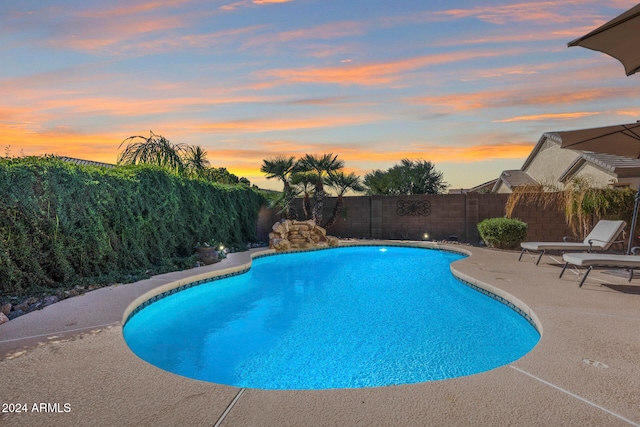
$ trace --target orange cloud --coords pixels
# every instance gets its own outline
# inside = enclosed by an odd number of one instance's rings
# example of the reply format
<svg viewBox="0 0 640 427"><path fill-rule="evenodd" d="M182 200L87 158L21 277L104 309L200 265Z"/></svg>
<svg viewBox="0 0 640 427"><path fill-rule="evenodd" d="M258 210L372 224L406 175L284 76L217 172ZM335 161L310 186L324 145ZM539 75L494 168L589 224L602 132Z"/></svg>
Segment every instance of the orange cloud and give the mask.
<svg viewBox="0 0 640 427"><path fill-rule="evenodd" d="M472 18L498 25L502 25L513 22L533 22L546 25L551 24L560 24L570 22L575 19L571 14L567 14L567 6L574 5L583 5L585 1L548 1L546 2L530 2L511 4L496 6L478 6L468 9L451 9L442 11L425 13L424 17L432 19L442 18L457 19Z"/></svg>
<svg viewBox="0 0 640 427"><path fill-rule="evenodd" d="M314 154L331 153L336 154L346 162L348 166L385 162L391 165L398 162L404 158L428 160L434 162L451 162L453 158L457 162L470 162L499 159L513 159L526 158L535 144L529 143L509 143L481 144L470 146L430 145L423 145L419 149L400 151L371 151L362 146L327 145L300 144L289 142L283 144L269 143L262 144L260 149L215 149L215 157L226 162L240 162L244 165L254 164L259 169L263 159L282 154L291 155L298 158L308 153Z"/></svg>
<svg viewBox="0 0 640 427"><path fill-rule="evenodd" d="M292 0L252 0L252 3L260 5L265 4L285 3L287 2L294 1Z"/></svg>
<svg viewBox="0 0 640 427"><path fill-rule="evenodd" d="M215 155L214 165L227 167L231 172L239 176L245 176L254 183L266 188L281 189L281 184L269 182L259 170L264 159L282 154L291 155L298 158L308 153L315 154L331 153L336 154L346 163L345 171L354 172L362 177L373 170L380 167L375 165L385 164L384 169L398 163L404 158L429 160L437 165L443 163L466 163L488 161L499 159L523 159L527 157L535 144L529 143L512 143L480 144L464 147L457 147L438 145L425 145L417 149L409 151L370 151L358 145L324 145L304 144L291 141L270 141L261 143L258 148L225 149L217 148L208 150ZM391 142L385 146L392 146Z"/></svg>
<svg viewBox="0 0 640 427"><path fill-rule="evenodd" d="M215 165L224 166L237 175L246 177L253 182L265 188L281 189L281 184L266 180L263 173L259 170L263 160L267 158L282 154L291 155L298 158L308 153L315 154L331 153L336 154L346 163L345 172L354 172L362 177L373 170L379 168L385 169L398 163L404 158L428 160L436 164L447 163L471 163L504 159L525 159L530 153L534 145L528 142L520 143L479 144L465 147L456 147L441 145L425 145L416 150L388 151L369 151L361 146L352 145L348 146L338 145L321 146L312 144L301 144L290 141L264 142L258 149L210 149L209 153L215 153ZM387 146L393 146L390 142Z"/></svg>
<svg viewBox="0 0 640 427"><path fill-rule="evenodd" d="M178 39L176 46L180 46L201 47L206 48L218 44L227 42L242 35L254 33L265 26L259 25L255 26L245 27L205 34L189 35L183 36ZM161 42L166 43L171 41L165 40Z"/></svg>
<svg viewBox="0 0 640 427"><path fill-rule="evenodd" d="M355 125L378 122L386 117L379 115L363 115L317 117L308 119L304 118L296 119L297 118L284 119L280 118L268 119L252 119L195 124L189 126L190 131L195 132L218 133L257 133L277 131L286 131L303 129L324 128L330 128Z"/></svg>
<svg viewBox="0 0 640 427"><path fill-rule="evenodd" d="M640 109L627 110L625 109L623 110L616 110L612 112L613 114L625 116L630 116L635 118L640 117Z"/></svg>
<svg viewBox="0 0 640 427"><path fill-rule="evenodd" d="M117 45L118 51L121 53L141 52L145 54L153 54L177 51L188 48L194 48L199 49L215 47L233 43L237 39L244 35L254 33L265 26L258 25L258 26L247 27L202 34L192 34L181 36L163 36L155 37L149 40L136 38L132 39L111 39L103 45L86 43L82 45L78 44L72 45L76 48L87 51L100 50Z"/></svg>
<svg viewBox="0 0 640 427"><path fill-rule="evenodd" d="M529 115L513 117L505 119L499 120L495 120L492 122L499 123L505 123L527 121L554 120L564 120L577 119L585 117L594 116L602 113L596 112L571 112L569 113L553 113L545 114Z"/></svg>
<svg viewBox="0 0 640 427"><path fill-rule="evenodd" d="M473 162L500 159L513 159L526 158L530 153L535 144L526 143L485 144L466 147L456 147L452 149L449 147L436 147L429 149L423 157L434 162Z"/></svg>
<svg viewBox="0 0 640 427"><path fill-rule="evenodd" d="M531 143L499 143L495 144L482 144L471 146L429 145L424 145L420 150L389 152L366 152L361 149L351 152L348 151L340 156L347 160L361 163L364 162L389 162L398 163L402 158L419 159L419 158L437 163L442 162L473 162L486 160L503 159L511 159L524 158L529 155L533 146Z"/></svg>
<svg viewBox="0 0 640 427"><path fill-rule="evenodd" d="M555 29L541 32L539 28L530 32L522 32L522 29L517 29L504 34L480 36L468 39L452 38L442 42L437 42L433 45L443 47L464 45L485 44L523 43L553 40L562 40L562 48L566 47L565 43L591 31L592 27L584 27L562 29Z"/></svg>
<svg viewBox="0 0 640 427"><path fill-rule="evenodd" d="M267 5L271 4L286 3L294 0L242 0L240 1L221 6L219 9L226 11L231 11L235 10L239 8L246 7L253 5Z"/></svg>
<svg viewBox="0 0 640 427"><path fill-rule="evenodd" d="M33 123L19 124L10 124L0 123L0 132L3 136L2 143L5 147L10 146L13 155L17 155L21 152L26 155L34 155L55 154L109 163L115 163L117 159L117 148L122 139L122 135L116 135L112 133L85 133L74 131L65 127L58 127L50 129L43 129Z"/></svg>
<svg viewBox="0 0 640 427"><path fill-rule="evenodd" d="M133 5L129 4L125 6L104 10L96 10L92 9L79 12L78 15L87 18L106 19L116 17L128 16L160 10L173 8L190 2L192 0L165 0L163 1L150 1L138 3Z"/></svg>
<svg viewBox="0 0 640 427"><path fill-rule="evenodd" d="M416 104L439 107L445 107L454 111L468 111L489 108L497 108L527 106L572 105L579 103L588 103L602 99L623 99L636 98L638 93L623 87L604 87L600 88L583 89L577 88L571 91L559 91L555 89L542 90L523 90L517 89L499 91L491 90L477 92L413 98L408 101Z"/></svg>
<svg viewBox="0 0 640 427"><path fill-rule="evenodd" d="M187 25L183 18L175 16L167 16L160 18L137 20L127 17L126 19L94 20L92 25L84 24L84 28L76 34L65 35L45 41L50 45L59 48L73 49L88 52L107 52L117 54L134 50L140 45L144 46L145 42L139 42L140 39L149 35L161 33L183 27ZM160 43L157 39L151 44ZM124 43L128 41L133 41L129 44Z"/></svg>
<svg viewBox="0 0 640 427"><path fill-rule="evenodd" d="M338 67L310 68L298 70L294 69L282 69L268 70L257 74L259 77L268 78L275 77L278 81L271 84L300 82L305 83L335 83L343 85L357 84L362 85L376 85L387 84L399 80L403 73L426 67L454 62L464 61L476 58L504 55L506 52L490 52L469 51L465 52L452 52L412 58L402 60L373 63L362 65L349 62Z"/></svg>
<svg viewBox="0 0 640 427"><path fill-rule="evenodd" d="M254 96L216 97L211 98L201 97L185 97L154 99L137 99L102 97L86 97L66 99L58 99L52 98L40 101L36 106L40 110L66 109L68 114L85 115L107 115L117 117L125 116L130 117L170 113L174 114L200 111L216 105L271 102L280 102L281 98Z"/></svg>
<svg viewBox="0 0 640 427"><path fill-rule="evenodd" d="M69 13L67 25L54 28L55 35L42 42L57 48L79 50L84 52L117 55L136 53L150 54L171 51L176 51L189 47L209 47L231 42L242 35L253 32L264 25L218 31L206 34L193 34L194 21L204 18L202 13L195 14L186 8L178 8L182 4L191 0L175 0L168 2L149 2L104 10L92 10ZM186 30L186 34L180 35L177 30ZM205 12L206 16L214 12Z"/></svg>
<svg viewBox="0 0 640 427"><path fill-rule="evenodd" d="M289 31L281 32L269 35L262 35L248 40L244 46L258 46L271 43L284 43L308 39L331 39L352 36L362 35L364 31L364 24L352 21L345 21L341 22L334 22L317 26Z"/></svg>
<svg viewBox="0 0 640 427"><path fill-rule="evenodd" d="M118 86L112 87L106 83L93 93L60 89L69 86L71 80L79 81L83 78L77 75L76 70L67 69L60 73L47 73L16 78L2 81L4 102L0 104L0 122L29 122L44 123L48 121L57 122L64 120L78 121L91 116L110 116L120 123L123 117L148 117L154 115L169 114L173 117L202 112L221 105L244 104L284 104L290 101L290 97L283 95L262 95L258 94L236 95L236 91L242 93L242 87L235 86L202 88L199 82L182 83L146 82L136 83L137 96L132 98L123 93ZM112 76L96 74L94 80L113 81Z"/></svg>

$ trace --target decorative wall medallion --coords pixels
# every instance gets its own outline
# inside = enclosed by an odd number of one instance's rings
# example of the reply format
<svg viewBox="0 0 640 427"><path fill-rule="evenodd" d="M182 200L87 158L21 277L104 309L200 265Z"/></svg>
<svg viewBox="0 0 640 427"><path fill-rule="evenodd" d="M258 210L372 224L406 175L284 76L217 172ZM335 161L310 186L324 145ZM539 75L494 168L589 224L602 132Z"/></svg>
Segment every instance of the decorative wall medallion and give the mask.
<svg viewBox="0 0 640 427"><path fill-rule="evenodd" d="M397 202L397 214L400 216L429 216L431 212L430 207L431 203L428 201L418 201L414 200L406 201L401 200Z"/></svg>

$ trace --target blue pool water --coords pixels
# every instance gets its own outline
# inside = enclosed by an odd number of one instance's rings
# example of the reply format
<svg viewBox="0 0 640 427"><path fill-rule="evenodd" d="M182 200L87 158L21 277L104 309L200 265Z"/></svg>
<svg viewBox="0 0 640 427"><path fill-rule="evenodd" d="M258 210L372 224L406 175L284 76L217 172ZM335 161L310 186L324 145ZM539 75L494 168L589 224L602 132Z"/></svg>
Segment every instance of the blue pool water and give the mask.
<svg viewBox="0 0 640 427"><path fill-rule="evenodd" d="M540 338L538 332L527 320L507 306L474 290L450 275L449 264L463 256L445 251L402 247L351 247L256 258L248 273L192 287L151 304L130 318L123 329L126 342L140 358L165 370L191 378L234 386L267 389L314 389L371 387L439 380L482 372L510 363L530 351Z"/></svg>

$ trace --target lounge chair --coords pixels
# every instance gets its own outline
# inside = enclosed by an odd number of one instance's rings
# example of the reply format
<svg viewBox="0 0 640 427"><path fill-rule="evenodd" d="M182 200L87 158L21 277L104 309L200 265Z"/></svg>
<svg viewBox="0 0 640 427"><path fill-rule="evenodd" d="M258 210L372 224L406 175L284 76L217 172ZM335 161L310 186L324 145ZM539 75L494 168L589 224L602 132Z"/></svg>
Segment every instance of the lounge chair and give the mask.
<svg viewBox="0 0 640 427"><path fill-rule="evenodd" d="M568 265L571 264L575 266L588 267L579 285L581 288L588 275L594 267L600 267L623 268L629 270L629 281L633 280L634 268L640 268L640 256L636 255L640 247L634 247L632 251L634 255L597 254L591 253L578 253L564 254L563 259L565 263L559 277L562 277Z"/></svg>
<svg viewBox="0 0 640 427"><path fill-rule="evenodd" d="M521 243L521 253L518 261L520 261L525 251L541 252L535 264L538 265L544 253L548 251L575 252L588 251L586 252L601 251L606 251L615 243L622 243L624 240L615 240L623 231L626 225L625 221L618 220L614 221L610 220L600 220L586 238L581 242L570 242L568 237L564 237L563 242L525 242Z"/></svg>

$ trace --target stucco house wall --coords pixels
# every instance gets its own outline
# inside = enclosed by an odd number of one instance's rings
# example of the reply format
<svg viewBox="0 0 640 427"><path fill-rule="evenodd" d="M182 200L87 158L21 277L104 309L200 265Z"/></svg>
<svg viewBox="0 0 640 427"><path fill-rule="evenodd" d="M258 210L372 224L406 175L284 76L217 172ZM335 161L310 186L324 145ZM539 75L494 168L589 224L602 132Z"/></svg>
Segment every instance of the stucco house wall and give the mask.
<svg viewBox="0 0 640 427"><path fill-rule="evenodd" d="M586 163L573 175L573 178L579 178L587 180L592 185L596 187L606 187L617 182L616 178L613 174L602 169L592 164Z"/></svg>
<svg viewBox="0 0 640 427"><path fill-rule="evenodd" d="M553 184L561 190L564 188L564 183L558 181L562 172L566 170L576 158L580 156L579 152L573 150L560 148L560 144L545 137L545 140L536 154L527 165L527 162L522 170L528 174L536 181L545 184Z"/></svg>
<svg viewBox="0 0 640 427"><path fill-rule="evenodd" d="M508 194L512 192L512 190L505 185L501 184L500 183L494 191L495 193L502 194Z"/></svg>

